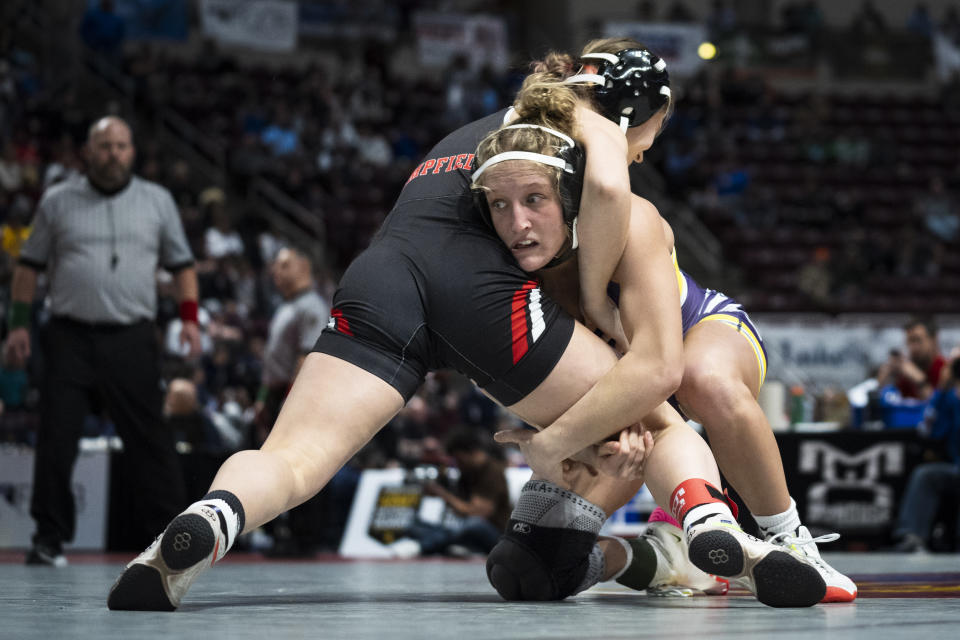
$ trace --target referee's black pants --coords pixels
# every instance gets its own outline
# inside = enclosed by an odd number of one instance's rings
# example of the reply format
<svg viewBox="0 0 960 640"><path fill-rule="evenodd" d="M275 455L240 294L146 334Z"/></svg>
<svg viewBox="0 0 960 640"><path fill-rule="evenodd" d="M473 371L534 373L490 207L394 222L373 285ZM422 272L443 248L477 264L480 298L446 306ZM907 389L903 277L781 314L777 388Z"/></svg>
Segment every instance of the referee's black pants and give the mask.
<svg viewBox="0 0 960 640"><path fill-rule="evenodd" d="M89 411L91 395L98 394L114 423L124 446L125 467L132 470L139 509L130 517L138 518L143 525L144 547L185 505L184 483L172 435L165 426L162 415L163 396L159 367L159 352L153 322L146 321L131 325L91 325L62 318L53 318L41 335L46 365L41 392L41 419L37 441L31 514L37 524L34 542L55 546L72 540L75 534L76 510L71 481L84 420Z"/></svg>

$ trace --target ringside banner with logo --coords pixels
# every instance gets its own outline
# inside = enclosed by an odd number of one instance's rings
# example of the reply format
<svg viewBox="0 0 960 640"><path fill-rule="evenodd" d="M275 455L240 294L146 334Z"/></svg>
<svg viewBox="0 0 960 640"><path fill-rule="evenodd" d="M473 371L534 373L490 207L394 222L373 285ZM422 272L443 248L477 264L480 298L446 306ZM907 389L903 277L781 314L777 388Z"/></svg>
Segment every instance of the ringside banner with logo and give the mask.
<svg viewBox="0 0 960 640"><path fill-rule="evenodd" d="M879 432L859 432L853 431L817 434L776 434L791 494L795 498L803 523L813 528L841 533L848 543L855 539L868 540L874 544L887 537L894 526L910 473L921 460L923 447L918 436L912 431L887 431Z"/></svg>
<svg viewBox="0 0 960 640"><path fill-rule="evenodd" d="M298 26L298 4L291 0L247 0L241 3L234 0L202 0L199 6L201 22L205 34L213 37L222 44L241 46L264 51L286 52L296 49Z"/></svg>

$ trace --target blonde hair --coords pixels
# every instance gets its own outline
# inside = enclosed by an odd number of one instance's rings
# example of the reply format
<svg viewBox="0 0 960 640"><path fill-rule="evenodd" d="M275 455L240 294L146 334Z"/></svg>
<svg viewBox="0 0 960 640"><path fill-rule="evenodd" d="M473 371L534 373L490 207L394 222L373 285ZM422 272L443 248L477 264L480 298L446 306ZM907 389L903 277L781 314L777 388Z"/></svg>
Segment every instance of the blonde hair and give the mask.
<svg viewBox="0 0 960 640"><path fill-rule="evenodd" d="M558 151L567 145L560 137L538 128L511 128L517 124L529 124L556 130L576 140L576 110L578 102L581 98L573 85L564 85L562 80L573 73L573 59L567 54L552 52L542 61L534 63L534 71L524 81L513 106L518 116L516 120L491 133L481 141L476 152L476 159L478 166L495 156L506 151L523 151L552 156L556 156ZM559 192L561 169L538 163L533 163L542 174L547 176ZM475 188L482 188L483 175L476 181Z"/></svg>

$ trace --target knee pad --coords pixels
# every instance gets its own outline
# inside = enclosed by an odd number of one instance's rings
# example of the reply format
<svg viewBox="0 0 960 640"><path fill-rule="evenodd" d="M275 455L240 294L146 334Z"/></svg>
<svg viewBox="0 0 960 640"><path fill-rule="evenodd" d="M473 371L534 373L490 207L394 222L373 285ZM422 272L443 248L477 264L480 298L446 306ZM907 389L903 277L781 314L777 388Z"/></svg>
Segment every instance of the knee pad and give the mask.
<svg viewBox="0 0 960 640"><path fill-rule="evenodd" d="M607 517L603 510L577 495L549 482L531 481L524 486L504 535L488 556L486 568L489 582L505 600L560 600L586 589L599 581L604 571L604 557L596 543L599 531Z"/></svg>

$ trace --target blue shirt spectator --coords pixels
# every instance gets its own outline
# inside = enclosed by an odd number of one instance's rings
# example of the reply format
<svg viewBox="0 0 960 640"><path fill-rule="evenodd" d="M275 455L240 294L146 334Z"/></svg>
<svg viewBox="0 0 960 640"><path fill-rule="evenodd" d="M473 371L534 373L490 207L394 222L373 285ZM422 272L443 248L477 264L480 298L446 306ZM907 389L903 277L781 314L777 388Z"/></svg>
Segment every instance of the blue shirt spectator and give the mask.
<svg viewBox="0 0 960 640"><path fill-rule="evenodd" d="M125 22L114 13L114 0L100 0L98 7L91 7L84 15L80 31L83 41L94 51L112 56L119 53L121 47L125 37Z"/></svg>

